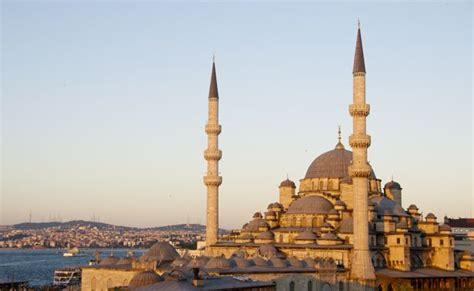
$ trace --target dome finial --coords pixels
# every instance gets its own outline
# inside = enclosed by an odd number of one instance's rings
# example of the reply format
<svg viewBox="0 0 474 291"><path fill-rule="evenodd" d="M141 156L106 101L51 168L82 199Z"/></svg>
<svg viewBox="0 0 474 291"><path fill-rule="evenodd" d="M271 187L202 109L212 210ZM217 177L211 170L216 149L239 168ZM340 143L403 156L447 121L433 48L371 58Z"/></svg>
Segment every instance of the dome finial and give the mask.
<svg viewBox="0 0 474 291"><path fill-rule="evenodd" d="M341 127L339 124L338 129L338 143L336 145L335 149L345 149L344 146L341 141Z"/></svg>

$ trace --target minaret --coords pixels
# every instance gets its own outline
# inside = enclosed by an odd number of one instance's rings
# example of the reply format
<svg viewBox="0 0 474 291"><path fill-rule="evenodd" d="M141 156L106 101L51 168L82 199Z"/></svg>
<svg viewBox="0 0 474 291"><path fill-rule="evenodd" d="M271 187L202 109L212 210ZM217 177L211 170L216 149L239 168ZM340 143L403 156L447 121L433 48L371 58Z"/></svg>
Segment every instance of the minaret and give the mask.
<svg viewBox="0 0 474 291"><path fill-rule="evenodd" d="M218 120L218 101L219 101L216 75L215 62L213 58L211 78L208 103L208 121L205 127L205 131L208 136L208 147L204 152L204 157L207 161L207 174L204 178L204 183L207 188L207 209L206 232L206 248L216 243L218 239L218 197L219 187L222 182L222 177L219 176L218 161L222 158L222 153L218 148L218 136L221 132L221 127Z"/></svg>
<svg viewBox="0 0 474 291"><path fill-rule="evenodd" d="M360 28L359 23L357 38L353 71L353 104L349 106L349 112L353 119L353 133L349 138L349 143L353 151L352 165L348 169L353 181L353 190L354 194L353 203L353 226L354 240L351 273L351 278L362 281L375 279L375 272L371 261L369 249L368 226L368 178L371 172L371 168L368 163L367 154L367 150L371 142L371 138L366 132L366 118L370 112L370 107L366 102L366 83L365 78L366 72L362 44Z"/></svg>

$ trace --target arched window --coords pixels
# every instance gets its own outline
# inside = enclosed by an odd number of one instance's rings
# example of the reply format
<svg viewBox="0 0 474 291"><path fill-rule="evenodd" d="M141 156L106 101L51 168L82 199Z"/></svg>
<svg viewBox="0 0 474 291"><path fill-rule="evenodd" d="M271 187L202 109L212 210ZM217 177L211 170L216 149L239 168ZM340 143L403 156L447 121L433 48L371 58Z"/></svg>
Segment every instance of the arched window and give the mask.
<svg viewBox="0 0 474 291"><path fill-rule="evenodd" d="M295 227L297 226L297 219L298 218L294 217L292 219L292 226Z"/></svg>
<svg viewBox="0 0 474 291"><path fill-rule="evenodd" d="M304 217L302 218L301 219L301 227L306 227L307 226L306 223L306 218Z"/></svg>
<svg viewBox="0 0 474 291"><path fill-rule="evenodd" d="M414 237L414 246L418 246L418 241L417 237Z"/></svg>
<svg viewBox="0 0 474 291"><path fill-rule="evenodd" d="M400 238L397 238L397 244L400 244Z"/></svg>
<svg viewBox="0 0 474 291"><path fill-rule="evenodd" d="M289 285L289 287L290 291L295 291L295 284L292 280Z"/></svg>
<svg viewBox="0 0 474 291"><path fill-rule="evenodd" d="M430 237L428 240L428 244L431 248L432 245L432 242Z"/></svg>
<svg viewBox="0 0 474 291"><path fill-rule="evenodd" d="M324 284L321 290L324 291L331 291L332 290L329 284L328 283L324 283Z"/></svg>
<svg viewBox="0 0 474 291"><path fill-rule="evenodd" d="M319 182L319 190L323 190L323 188L324 184L322 180Z"/></svg>
<svg viewBox="0 0 474 291"><path fill-rule="evenodd" d="M343 291L344 289L344 283L340 281L338 284L338 289L339 291Z"/></svg>
<svg viewBox="0 0 474 291"><path fill-rule="evenodd" d="M443 246L444 244L444 240L442 239L440 239L440 245Z"/></svg>
<svg viewBox="0 0 474 291"><path fill-rule="evenodd" d="M313 289L313 285L312 281L308 281L307 285L307 289L308 291L312 291Z"/></svg>
<svg viewBox="0 0 474 291"><path fill-rule="evenodd" d="M282 244L283 240L283 236L281 233L279 237L279 242L281 242Z"/></svg>

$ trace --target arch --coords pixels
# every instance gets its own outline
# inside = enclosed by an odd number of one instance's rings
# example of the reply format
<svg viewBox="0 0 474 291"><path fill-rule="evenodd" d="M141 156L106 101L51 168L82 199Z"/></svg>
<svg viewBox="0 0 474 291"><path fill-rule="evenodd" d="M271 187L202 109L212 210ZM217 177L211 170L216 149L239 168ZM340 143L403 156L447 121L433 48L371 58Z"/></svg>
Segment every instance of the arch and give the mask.
<svg viewBox="0 0 474 291"><path fill-rule="evenodd" d="M124 279L122 283L123 288L124 287L129 285L127 284L129 284L127 279Z"/></svg>
<svg viewBox="0 0 474 291"><path fill-rule="evenodd" d="M376 289L378 291L383 291L383 289L382 285L378 285Z"/></svg>
<svg viewBox="0 0 474 291"><path fill-rule="evenodd" d="M97 289L97 280L94 276L91 281L91 290L94 291Z"/></svg>
<svg viewBox="0 0 474 291"><path fill-rule="evenodd" d="M324 283L322 287L321 291L332 291L331 287L328 283Z"/></svg>
<svg viewBox="0 0 474 291"><path fill-rule="evenodd" d="M321 179L319 182L319 190L323 190L324 186L324 183Z"/></svg>
<svg viewBox="0 0 474 291"><path fill-rule="evenodd" d="M387 289L387 291L394 291L393 287L391 283L389 283Z"/></svg>
<svg viewBox="0 0 474 291"><path fill-rule="evenodd" d="M289 285L289 290L291 291L295 291L295 284L292 280Z"/></svg>
<svg viewBox="0 0 474 291"><path fill-rule="evenodd" d="M415 247L418 246L418 239L415 235L414 239L414 243L413 243Z"/></svg>
<svg viewBox="0 0 474 291"><path fill-rule="evenodd" d="M312 281L308 281L307 285L307 289L308 291L312 291L313 289L313 282Z"/></svg>
<svg viewBox="0 0 474 291"><path fill-rule="evenodd" d="M295 227L297 226L297 219L298 218L294 217L292 219L292 226Z"/></svg>
<svg viewBox="0 0 474 291"><path fill-rule="evenodd" d="M418 254L414 253L412 253L410 257L410 259L411 267L415 268L419 268L423 267L423 263L421 259Z"/></svg>
<svg viewBox="0 0 474 291"><path fill-rule="evenodd" d="M386 266L386 261L384 255L380 252L376 252L372 257L372 264L373 264L375 268L381 268Z"/></svg>
<svg viewBox="0 0 474 291"><path fill-rule="evenodd" d="M282 244L283 240L283 236L281 233L279 236L279 242L281 242Z"/></svg>

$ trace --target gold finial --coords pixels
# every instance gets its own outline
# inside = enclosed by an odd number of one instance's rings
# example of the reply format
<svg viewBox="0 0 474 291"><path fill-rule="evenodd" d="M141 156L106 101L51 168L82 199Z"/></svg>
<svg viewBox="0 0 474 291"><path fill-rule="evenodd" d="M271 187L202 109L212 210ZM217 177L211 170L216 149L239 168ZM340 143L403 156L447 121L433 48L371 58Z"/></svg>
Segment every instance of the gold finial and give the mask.
<svg viewBox="0 0 474 291"><path fill-rule="evenodd" d="M345 149L341 141L341 127L339 124L338 129L338 142L335 148L336 149Z"/></svg>
<svg viewBox="0 0 474 291"><path fill-rule="evenodd" d="M212 57L212 61L214 64L215 60L215 53L213 53Z"/></svg>
<svg viewBox="0 0 474 291"><path fill-rule="evenodd" d="M358 17L357 26L358 24L358 29L360 29L360 20Z"/></svg>

